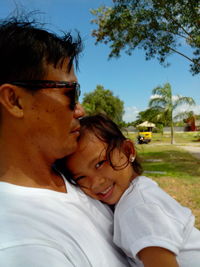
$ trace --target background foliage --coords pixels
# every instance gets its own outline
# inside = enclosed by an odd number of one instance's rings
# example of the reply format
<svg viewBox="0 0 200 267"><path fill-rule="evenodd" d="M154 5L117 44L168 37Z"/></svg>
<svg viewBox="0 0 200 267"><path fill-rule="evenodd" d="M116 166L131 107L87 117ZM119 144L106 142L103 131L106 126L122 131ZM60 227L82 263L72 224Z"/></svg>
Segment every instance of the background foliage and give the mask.
<svg viewBox="0 0 200 267"><path fill-rule="evenodd" d="M162 65L167 66L166 57L173 53L177 53L190 61L190 71L194 74L200 73L200 0L117 0L113 0L114 4L113 7L108 7L102 6L95 10L90 11L96 18L91 21L96 24L97 24L98 28L94 30L92 34L96 39L96 43L100 42L109 43L111 48L110 57L118 57L122 49L125 49L126 53L130 55L135 48L139 48L144 49L147 60L156 57ZM191 48L191 54L185 54L181 48L185 46Z"/></svg>
<svg viewBox="0 0 200 267"><path fill-rule="evenodd" d="M123 124L122 123L122 117L124 113L124 105L123 101L118 98L119 97L113 95L113 92L107 89L106 89L101 85L97 85L96 89L92 92L84 94L83 100L82 104L84 108L87 115L93 115L98 113L102 113L107 115L109 117L116 123L119 125Z"/></svg>

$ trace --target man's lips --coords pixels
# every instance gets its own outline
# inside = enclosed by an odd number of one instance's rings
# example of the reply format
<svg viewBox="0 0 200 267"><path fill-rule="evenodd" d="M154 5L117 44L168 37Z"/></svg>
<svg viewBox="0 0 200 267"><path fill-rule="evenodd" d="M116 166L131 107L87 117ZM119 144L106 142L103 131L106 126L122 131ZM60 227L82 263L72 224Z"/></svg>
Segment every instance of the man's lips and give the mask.
<svg viewBox="0 0 200 267"><path fill-rule="evenodd" d="M79 135L80 133L80 126L79 126L75 128L71 131L71 133Z"/></svg>

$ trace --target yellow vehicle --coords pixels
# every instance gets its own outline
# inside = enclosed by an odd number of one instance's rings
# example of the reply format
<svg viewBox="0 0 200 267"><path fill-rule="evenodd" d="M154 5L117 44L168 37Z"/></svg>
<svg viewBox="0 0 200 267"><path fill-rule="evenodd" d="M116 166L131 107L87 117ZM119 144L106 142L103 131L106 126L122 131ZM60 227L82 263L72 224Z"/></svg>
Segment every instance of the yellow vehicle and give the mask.
<svg viewBox="0 0 200 267"><path fill-rule="evenodd" d="M146 121L142 123L138 125L137 124L137 128L139 128L139 131L137 139L139 144L147 144L151 141L152 137L152 130L155 126L156 125L147 121Z"/></svg>
<svg viewBox="0 0 200 267"><path fill-rule="evenodd" d="M140 144L145 143L149 143L151 140L152 136L152 132L148 131L143 131L145 132L140 131L137 138L138 139L138 143Z"/></svg>

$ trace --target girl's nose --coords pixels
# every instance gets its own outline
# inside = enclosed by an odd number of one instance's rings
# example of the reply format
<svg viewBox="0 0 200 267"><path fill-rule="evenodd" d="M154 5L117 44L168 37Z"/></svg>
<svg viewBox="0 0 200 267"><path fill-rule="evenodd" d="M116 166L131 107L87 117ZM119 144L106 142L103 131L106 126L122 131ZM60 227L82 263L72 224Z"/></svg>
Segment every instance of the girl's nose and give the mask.
<svg viewBox="0 0 200 267"><path fill-rule="evenodd" d="M96 176L92 178L91 186L91 190L95 193L100 191L98 190L101 189L103 184L104 184L106 180L104 177L98 176Z"/></svg>

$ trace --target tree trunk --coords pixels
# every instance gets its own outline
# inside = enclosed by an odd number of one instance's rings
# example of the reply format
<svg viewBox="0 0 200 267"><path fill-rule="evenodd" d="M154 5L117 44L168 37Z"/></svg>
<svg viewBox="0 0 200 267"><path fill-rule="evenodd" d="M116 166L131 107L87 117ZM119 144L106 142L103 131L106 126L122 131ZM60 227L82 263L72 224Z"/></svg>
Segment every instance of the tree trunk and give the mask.
<svg viewBox="0 0 200 267"><path fill-rule="evenodd" d="M174 141L174 133L173 120L171 122L171 144L172 144L176 143Z"/></svg>

